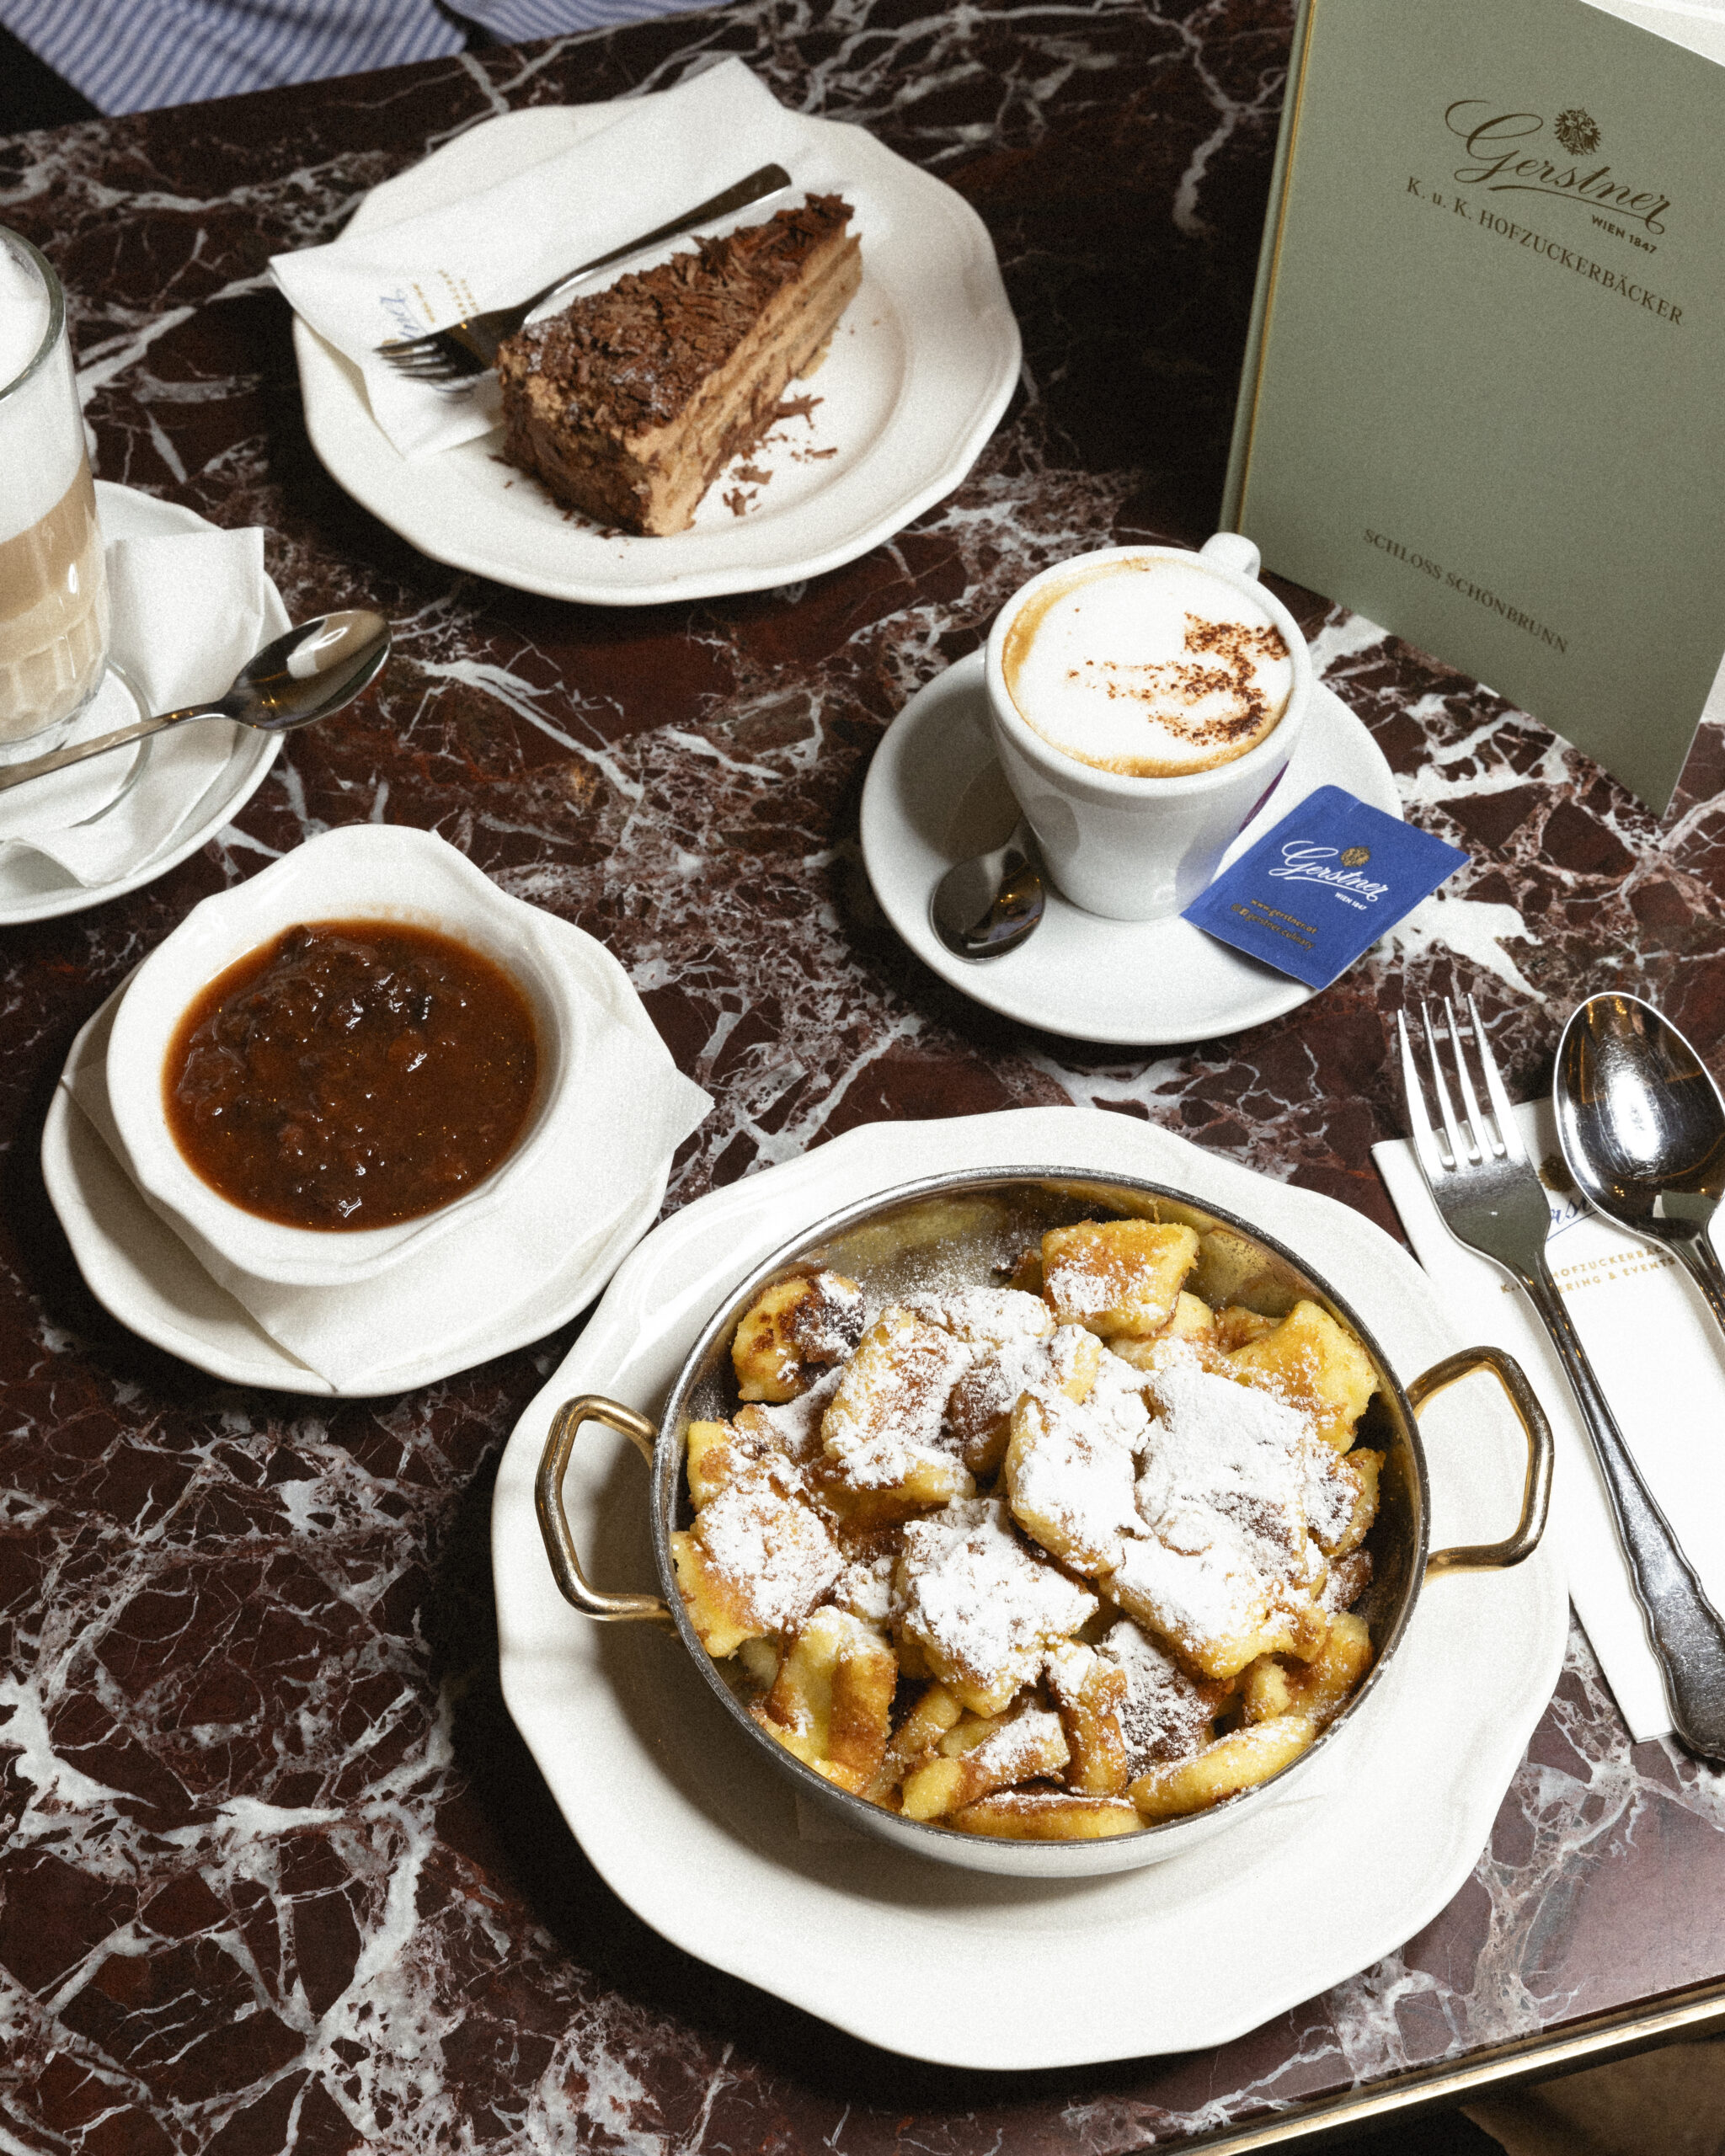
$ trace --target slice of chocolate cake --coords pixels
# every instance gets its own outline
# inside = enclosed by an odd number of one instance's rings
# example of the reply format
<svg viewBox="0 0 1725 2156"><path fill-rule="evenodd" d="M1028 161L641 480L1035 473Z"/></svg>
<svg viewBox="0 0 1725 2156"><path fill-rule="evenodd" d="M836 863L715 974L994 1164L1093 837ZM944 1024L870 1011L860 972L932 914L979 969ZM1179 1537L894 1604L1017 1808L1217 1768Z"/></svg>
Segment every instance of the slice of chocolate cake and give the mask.
<svg viewBox="0 0 1725 2156"><path fill-rule="evenodd" d="M744 227L591 295L506 340L498 354L510 462L539 478L557 497L604 523L646 535L686 530L704 492L731 457L756 442L772 423L788 382L814 369L861 278L859 241L848 231L852 206L836 195L816 195L761 224Z"/></svg>

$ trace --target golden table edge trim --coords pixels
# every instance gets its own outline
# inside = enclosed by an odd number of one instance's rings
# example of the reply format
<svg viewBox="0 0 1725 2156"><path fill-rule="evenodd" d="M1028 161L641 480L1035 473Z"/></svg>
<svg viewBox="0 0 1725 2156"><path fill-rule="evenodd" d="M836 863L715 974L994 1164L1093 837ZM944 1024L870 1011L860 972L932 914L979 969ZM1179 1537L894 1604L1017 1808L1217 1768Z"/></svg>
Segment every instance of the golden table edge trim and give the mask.
<svg viewBox="0 0 1725 2156"><path fill-rule="evenodd" d="M1725 1977L1679 1994L1664 2008L1623 2007L1599 2015L1567 2034L1518 2039L1487 2049L1465 2063L1441 2063L1398 2080L1393 2086L1363 2089L1294 2110L1263 2124L1214 2134L1186 2144L1195 2149L1242 2156L1246 2152L1284 2146L1335 2129L1356 2127L1503 2089L1521 2081L1548 2078L1701 2032L1704 2024L1725 2019Z"/></svg>

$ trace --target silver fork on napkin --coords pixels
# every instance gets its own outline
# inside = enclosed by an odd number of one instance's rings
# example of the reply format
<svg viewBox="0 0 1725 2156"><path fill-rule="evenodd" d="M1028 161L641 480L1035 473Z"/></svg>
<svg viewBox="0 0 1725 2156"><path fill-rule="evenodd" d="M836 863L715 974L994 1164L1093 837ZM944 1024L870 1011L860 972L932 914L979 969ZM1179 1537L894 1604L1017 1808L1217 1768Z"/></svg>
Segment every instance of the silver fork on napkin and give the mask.
<svg viewBox="0 0 1725 2156"><path fill-rule="evenodd" d="M790 175L781 165L770 164L756 169L729 188L684 211L662 225L569 271L518 304L480 313L413 339L392 340L375 347L378 355L409 378L434 387L446 386L483 375L494 365L499 344L519 329L536 307L577 280L665 239L675 237L791 185Z"/></svg>
<svg viewBox="0 0 1725 2156"><path fill-rule="evenodd" d="M1526 1152L1472 996L1466 1002L1492 1118L1482 1116L1450 999L1443 1006L1463 1114L1459 1124L1446 1083L1429 1006L1422 1010L1431 1079L1445 1134L1440 1140L1429 1115L1404 1015L1398 1015L1402 1070L1415 1151L1436 1209L1455 1239L1501 1266L1525 1292L1557 1348L1602 1472L1654 1652L1662 1667L1677 1736L1690 1749L1709 1758L1725 1758L1725 1621L1712 1607L1622 1438L1551 1273L1545 1254L1551 1224L1548 1198Z"/></svg>

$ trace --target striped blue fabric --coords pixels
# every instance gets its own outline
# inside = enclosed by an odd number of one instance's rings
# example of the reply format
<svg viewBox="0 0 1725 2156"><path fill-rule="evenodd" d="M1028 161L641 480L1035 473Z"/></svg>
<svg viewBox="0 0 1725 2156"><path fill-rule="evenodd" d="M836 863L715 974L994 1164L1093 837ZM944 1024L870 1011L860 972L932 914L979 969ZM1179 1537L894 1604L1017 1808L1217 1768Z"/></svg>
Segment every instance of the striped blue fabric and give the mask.
<svg viewBox="0 0 1725 2156"><path fill-rule="evenodd" d="M608 28L649 17L682 12L692 7L708 3L708 0L464 0L460 12L501 42L525 41L578 29Z"/></svg>
<svg viewBox="0 0 1725 2156"><path fill-rule="evenodd" d="M461 22L431 0L0 0L0 23L105 114L124 114L449 56L465 48L469 38ZM604 27L649 16L680 13L700 0L467 0L458 14L494 38L509 41Z"/></svg>

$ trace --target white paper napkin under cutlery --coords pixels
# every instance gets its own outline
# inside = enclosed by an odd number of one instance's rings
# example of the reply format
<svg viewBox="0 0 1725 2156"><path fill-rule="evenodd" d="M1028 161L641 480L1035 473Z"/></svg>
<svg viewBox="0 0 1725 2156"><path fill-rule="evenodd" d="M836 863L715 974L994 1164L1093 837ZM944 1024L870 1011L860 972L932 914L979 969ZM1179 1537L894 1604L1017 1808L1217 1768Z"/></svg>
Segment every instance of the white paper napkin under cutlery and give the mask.
<svg viewBox="0 0 1725 2156"><path fill-rule="evenodd" d="M1725 1344L1702 1299L1674 1258L1594 1214L1569 1184L1549 1100L1516 1108L1523 1139L1551 1199L1552 1230L1546 1258L1623 1434L1711 1600L1725 1609ZM1523 1364L1553 1425L1558 1455L1550 1527L1565 1560L1572 1599L1635 1740L1670 1732L1665 1692L1599 1469L1554 1348L1524 1296L1498 1267L1454 1240L1436 1211L1411 1145L1397 1139L1374 1146L1375 1158L1417 1255L1459 1324L1472 1336L1503 1348Z"/></svg>

